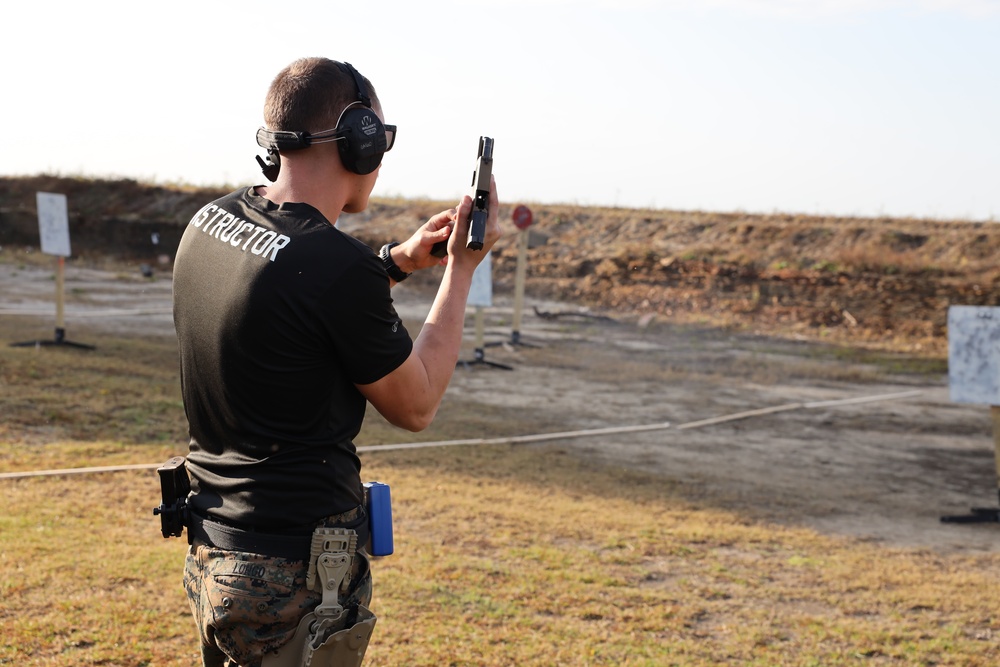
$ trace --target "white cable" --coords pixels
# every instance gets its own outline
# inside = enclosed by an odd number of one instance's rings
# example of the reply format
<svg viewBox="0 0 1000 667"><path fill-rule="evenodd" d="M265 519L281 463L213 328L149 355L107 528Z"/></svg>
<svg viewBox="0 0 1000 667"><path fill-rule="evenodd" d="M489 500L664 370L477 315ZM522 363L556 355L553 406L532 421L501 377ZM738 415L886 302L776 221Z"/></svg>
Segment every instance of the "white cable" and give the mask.
<svg viewBox="0 0 1000 667"><path fill-rule="evenodd" d="M902 392L872 396L851 398L817 402L812 402L804 403L803 407L812 409L814 408L831 407L843 405L871 402L882 400L890 400L917 396L923 392L920 390L912 390L910 391Z"/></svg>
<svg viewBox="0 0 1000 667"><path fill-rule="evenodd" d="M677 430L683 430L743 419L755 416L759 416L796 409L801 409L804 405L800 403L792 403L736 413L729 415L690 422L677 426Z"/></svg>
<svg viewBox="0 0 1000 667"><path fill-rule="evenodd" d="M73 319L100 317L117 317L164 314L172 314L172 307L157 307L159 308L135 309L112 309L100 311L86 310L77 311L72 308L67 309L65 315ZM43 310L39 309L34 310L11 308L0 308L0 315L44 316L52 312L51 308Z"/></svg>
<svg viewBox="0 0 1000 667"><path fill-rule="evenodd" d="M482 445L517 444L559 439L596 436L600 435L668 429L672 425L668 422L654 424L620 427L612 427L596 429L561 432L492 438L488 439L475 439L444 441L436 441L405 443L358 447L357 452L370 452L394 450L426 448L461 445Z"/></svg>
<svg viewBox="0 0 1000 667"><path fill-rule="evenodd" d="M13 479L30 477L64 475L100 473L103 472L116 472L132 470L154 470L163 464L131 464L128 465L62 469L35 471L19 472L0 473L0 479Z"/></svg>
<svg viewBox="0 0 1000 667"><path fill-rule="evenodd" d="M666 422L652 424L603 428L494 438L402 443L357 447L357 453L454 446L516 444L553 440L670 429L672 424ZM792 403L735 413L719 417L689 422L676 426L676 430L685 430L796 409L830 407L914 397L924 392L918 390L911 391L808 403ZM83 474L137 470L154 470L162 464L133 464L129 465L0 473L0 479L14 479L43 476Z"/></svg>

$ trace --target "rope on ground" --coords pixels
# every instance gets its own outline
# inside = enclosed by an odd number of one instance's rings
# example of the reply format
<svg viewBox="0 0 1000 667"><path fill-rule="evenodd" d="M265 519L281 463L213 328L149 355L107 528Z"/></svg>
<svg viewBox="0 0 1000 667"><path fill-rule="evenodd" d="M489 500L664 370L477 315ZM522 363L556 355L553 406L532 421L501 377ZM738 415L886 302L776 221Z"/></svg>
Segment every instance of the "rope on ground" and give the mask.
<svg viewBox="0 0 1000 667"><path fill-rule="evenodd" d="M49 476L84 474L92 474L106 472L117 472L133 470L154 470L163 464L129 464L131 465L104 466L34 471L0 473L0 479L13 479L30 477Z"/></svg>
<svg viewBox="0 0 1000 667"><path fill-rule="evenodd" d="M66 316L73 319L82 318L102 318L153 315L172 315L172 306L156 307L133 309L79 310L71 308L67 309ZM0 307L0 315L44 316L52 313L53 308L12 308Z"/></svg>
<svg viewBox="0 0 1000 667"><path fill-rule="evenodd" d="M611 435L671 429L687 430L776 413L800 409L814 409L901 399L915 397L923 393L920 389L902 392L807 403L797 402L740 412L713 418L694 421L674 426L667 422L649 424L558 432L505 437L402 443L358 447L356 451L368 453L453 446L472 446L533 443L554 440ZM0 480L45 476L87 474L136 470L154 470L162 464L135 464L127 465L0 473Z"/></svg>

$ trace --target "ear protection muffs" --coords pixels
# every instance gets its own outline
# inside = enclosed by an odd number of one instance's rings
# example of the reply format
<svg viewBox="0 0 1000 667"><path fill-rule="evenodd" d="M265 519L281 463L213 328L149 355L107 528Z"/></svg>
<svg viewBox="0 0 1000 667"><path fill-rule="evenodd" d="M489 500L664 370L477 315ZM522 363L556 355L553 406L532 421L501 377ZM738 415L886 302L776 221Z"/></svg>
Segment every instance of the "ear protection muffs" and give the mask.
<svg viewBox="0 0 1000 667"><path fill-rule="evenodd" d="M338 121L336 128L315 133L287 131L275 131L262 127L258 129L256 137L258 145L268 150L267 158L256 157L265 177L272 181L276 180L280 167L279 151L300 150L314 144L337 141L340 158L345 168L354 173L361 175L372 173L381 163L383 155L389 147L386 128L373 110L370 97L363 79L356 69L348 63L337 64L354 79L358 99L343 110Z"/></svg>
<svg viewBox="0 0 1000 667"><path fill-rule="evenodd" d="M371 173L380 166L384 153L388 150L386 128L373 110L369 95L359 72L348 63L342 63L342 67L353 77L358 95L358 101L347 107L341 115L335 133L341 139L338 144L339 152L345 168L354 173L362 175Z"/></svg>

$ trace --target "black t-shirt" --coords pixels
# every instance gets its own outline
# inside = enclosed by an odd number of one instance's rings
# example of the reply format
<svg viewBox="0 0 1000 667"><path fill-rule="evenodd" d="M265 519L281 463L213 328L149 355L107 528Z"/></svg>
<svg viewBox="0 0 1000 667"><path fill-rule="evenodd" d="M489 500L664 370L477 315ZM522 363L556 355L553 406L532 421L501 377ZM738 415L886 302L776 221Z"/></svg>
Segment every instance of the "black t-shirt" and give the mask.
<svg viewBox="0 0 1000 667"><path fill-rule="evenodd" d="M255 528L288 530L348 510L363 501L359 462L353 440L361 428L367 403L355 385L372 383L399 367L412 351L412 340L393 308L387 275L375 253L361 242L338 230L314 208L306 204L273 204L247 188L207 205L193 217L182 237L174 266L174 318L179 345L182 393L191 436L188 460L192 481L192 505L199 513Z"/></svg>

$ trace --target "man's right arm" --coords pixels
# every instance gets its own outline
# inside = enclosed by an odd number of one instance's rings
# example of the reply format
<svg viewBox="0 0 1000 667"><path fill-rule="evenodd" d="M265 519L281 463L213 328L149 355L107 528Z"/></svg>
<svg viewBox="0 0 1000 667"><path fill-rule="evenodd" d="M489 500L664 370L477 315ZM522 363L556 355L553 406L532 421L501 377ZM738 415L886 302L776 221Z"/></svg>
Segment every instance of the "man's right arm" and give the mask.
<svg viewBox="0 0 1000 667"><path fill-rule="evenodd" d="M465 196L457 211L455 225L449 241L449 254L441 284L426 320L414 343L412 353L398 368L374 383L357 386L362 394L390 423L413 432L425 429L432 422L456 367L462 340L466 306L473 274L482 260L501 234L497 212L499 207L494 180L491 184L489 214L483 250L470 250L463 244L467 234L468 218L472 204L471 198Z"/></svg>

